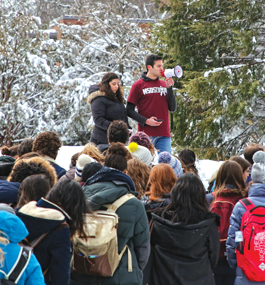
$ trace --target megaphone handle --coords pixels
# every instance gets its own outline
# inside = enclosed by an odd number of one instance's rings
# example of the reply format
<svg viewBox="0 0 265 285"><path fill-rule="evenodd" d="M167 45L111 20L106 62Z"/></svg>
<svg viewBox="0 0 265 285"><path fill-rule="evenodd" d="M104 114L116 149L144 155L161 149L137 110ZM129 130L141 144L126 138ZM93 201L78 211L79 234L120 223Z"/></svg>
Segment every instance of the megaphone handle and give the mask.
<svg viewBox="0 0 265 285"><path fill-rule="evenodd" d="M173 113L169 113L171 114L171 132L173 129Z"/></svg>

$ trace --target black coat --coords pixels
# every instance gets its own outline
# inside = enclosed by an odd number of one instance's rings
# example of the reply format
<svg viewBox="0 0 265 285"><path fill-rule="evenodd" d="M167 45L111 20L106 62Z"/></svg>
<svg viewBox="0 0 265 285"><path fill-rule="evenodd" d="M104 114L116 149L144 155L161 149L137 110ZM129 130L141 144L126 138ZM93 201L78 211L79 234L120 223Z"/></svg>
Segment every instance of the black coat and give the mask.
<svg viewBox="0 0 265 285"><path fill-rule="evenodd" d="M167 284L182 285L214 285L215 283L212 268L216 266L219 258L219 235L217 225L219 221L219 216L209 213L208 218L196 224L184 225L177 223L173 223L152 213L153 222L153 226L151 238L152 252L152 261L151 280L150 284L155 285Z"/></svg>
<svg viewBox="0 0 265 285"><path fill-rule="evenodd" d="M93 118L95 125L92 132L91 138L97 141L101 144L108 144L107 134L107 130L111 122L115 120L121 120L127 123L128 126L128 121L126 109L123 103L114 101L109 98L105 94L100 92L98 85L92 85L89 90L90 94L88 98L88 103L91 104L91 107Z"/></svg>

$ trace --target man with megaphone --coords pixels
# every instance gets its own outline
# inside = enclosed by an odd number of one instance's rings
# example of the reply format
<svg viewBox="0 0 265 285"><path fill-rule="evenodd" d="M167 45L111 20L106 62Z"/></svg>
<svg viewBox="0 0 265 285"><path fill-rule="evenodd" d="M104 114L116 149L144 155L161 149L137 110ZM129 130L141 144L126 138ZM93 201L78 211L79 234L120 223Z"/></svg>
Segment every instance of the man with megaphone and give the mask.
<svg viewBox="0 0 265 285"><path fill-rule="evenodd" d="M141 78L133 84L127 101L127 115L138 122L138 131L144 131L149 136L151 141L159 152L167 151L171 154L171 139L169 121L169 115L168 111L173 112L176 110L177 106L176 100L173 91L172 86L175 84L171 76L164 81L159 79L160 76L168 77L165 75L173 76L173 72L164 72L163 67L162 57L155 55L149 55L146 59L146 64L147 72L143 72ZM183 72L181 68L175 71L178 72ZM134 110L137 106L138 113Z"/></svg>

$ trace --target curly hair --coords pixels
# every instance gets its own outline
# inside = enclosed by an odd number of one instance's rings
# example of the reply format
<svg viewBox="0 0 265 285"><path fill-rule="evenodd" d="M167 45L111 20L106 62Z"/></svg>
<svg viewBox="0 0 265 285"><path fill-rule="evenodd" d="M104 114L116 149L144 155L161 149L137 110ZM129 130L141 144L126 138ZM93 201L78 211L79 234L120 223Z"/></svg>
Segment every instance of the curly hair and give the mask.
<svg viewBox="0 0 265 285"><path fill-rule="evenodd" d="M109 83L113 80L115 79L119 79L119 76L116 74L111 72L107 72L103 77L102 80L99 84L100 91L104 93L110 100L117 102L124 103L124 99L123 94L120 88L120 85L116 93L113 93L113 92Z"/></svg>
<svg viewBox="0 0 265 285"><path fill-rule="evenodd" d="M107 133L108 141L111 143L120 142L124 144L126 144L128 141L129 137L129 133L127 124L123 121L119 120L115 120L113 121L112 121L108 128Z"/></svg>
<svg viewBox="0 0 265 285"><path fill-rule="evenodd" d="M52 187L57 181L57 176L55 171L51 164L40 157L32 157L34 158L26 159L21 159L16 162L14 166L10 175L8 176L7 181L13 182L17 182L21 183L25 178L31 175L38 174L44 174L47 178L48 179L51 186Z"/></svg>
<svg viewBox="0 0 265 285"><path fill-rule="evenodd" d="M62 145L62 141L60 139L59 135L54 132L46 131L48 132L43 132L38 135L33 143L33 146L32 151L40 154L43 156L48 156L52 158L52 159L56 159L58 152L58 151Z"/></svg>
<svg viewBox="0 0 265 285"><path fill-rule="evenodd" d="M149 195L149 200L157 200L161 198L162 198L163 194L169 194L171 190L177 180L177 178L171 166L167 164L163 163L154 166L151 171L150 174L147 186L147 190L146 195Z"/></svg>
<svg viewBox="0 0 265 285"><path fill-rule="evenodd" d="M140 160L136 158L132 158L134 159L130 159L127 163L127 175L129 175L135 184L136 190L139 194L137 198L141 200L142 197L145 193L147 184L149 179L150 173L150 168L144 163Z"/></svg>
<svg viewBox="0 0 265 285"><path fill-rule="evenodd" d="M19 145L16 145L11 147L3 146L1 149L1 154L3 155L7 155L12 157L16 157L14 156L18 155L18 149Z"/></svg>
<svg viewBox="0 0 265 285"><path fill-rule="evenodd" d="M101 153L95 145L96 144L91 143L87 143L89 144L86 144L83 150L81 151L79 157L81 154L85 154L88 155L100 163L104 160L104 155L102 154Z"/></svg>
<svg viewBox="0 0 265 285"><path fill-rule="evenodd" d="M125 171L127 168L127 156L129 151L124 145L124 144L118 142L116 143L112 143L110 147L108 149L106 155L105 162L105 166L111 167L117 169L121 171Z"/></svg>
<svg viewBox="0 0 265 285"><path fill-rule="evenodd" d="M37 174L35 175L31 175L25 178L22 182L19 188L18 194L18 198L17 200L18 202L16 207L19 208L23 206L31 201L39 201L41 198L46 196L51 187L50 183L45 174Z"/></svg>
<svg viewBox="0 0 265 285"><path fill-rule="evenodd" d="M20 157L25 154L28 153L32 152L32 149L34 140L31 138L27 138L22 141L22 142L18 147L18 153L19 157Z"/></svg>

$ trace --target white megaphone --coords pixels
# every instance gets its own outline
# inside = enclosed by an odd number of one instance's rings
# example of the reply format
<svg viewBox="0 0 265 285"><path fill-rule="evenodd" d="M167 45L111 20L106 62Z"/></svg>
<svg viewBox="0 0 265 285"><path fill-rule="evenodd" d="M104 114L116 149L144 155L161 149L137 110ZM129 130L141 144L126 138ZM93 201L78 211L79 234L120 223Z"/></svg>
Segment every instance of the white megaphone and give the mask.
<svg viewBox="0 0 265 285"><path fill-rule="evenodd" d="M165 69L161 74L162 76L167 78L174 77L181 78L183 76L183 72L182 68L178 65L176 66L172 69Z"/></svg>

